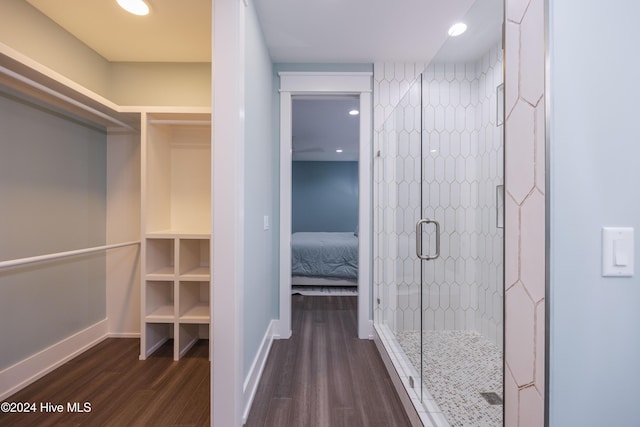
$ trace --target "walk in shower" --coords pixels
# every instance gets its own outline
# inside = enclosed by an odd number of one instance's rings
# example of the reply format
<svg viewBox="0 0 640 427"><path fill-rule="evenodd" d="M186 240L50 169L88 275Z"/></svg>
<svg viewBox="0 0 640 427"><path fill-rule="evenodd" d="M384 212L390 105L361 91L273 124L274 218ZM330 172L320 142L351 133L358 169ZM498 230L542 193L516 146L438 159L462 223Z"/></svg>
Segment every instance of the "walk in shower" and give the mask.
<svg viewBox="0 0 640 427"><path fill-rule="evenodd" d="M378 132L378 144L374 161L374 228L374 323L377 334L425 425L446 426L501 426L503 422L503 242L504 238L503 217L503 54L500 28L498 34L479 52L452 53L453 40L445 44L441 51L412 84ZM498 0L478 0L469 12L479 14L474 8L490 8L500 15L491 22L502 22L502 2Z"/></svg>

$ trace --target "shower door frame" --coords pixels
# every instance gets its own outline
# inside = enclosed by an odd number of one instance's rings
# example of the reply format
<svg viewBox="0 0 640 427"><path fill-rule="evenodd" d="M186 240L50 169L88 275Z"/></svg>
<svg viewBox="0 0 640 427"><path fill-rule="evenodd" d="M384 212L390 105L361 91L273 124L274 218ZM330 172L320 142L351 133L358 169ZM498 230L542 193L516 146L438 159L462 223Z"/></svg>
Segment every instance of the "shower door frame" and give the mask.
<svg viewBox="0 0 640 427"><path fill-rule="evenodd" d="M449 425L427 389L424 389L422 366L413 366L398 343L394 332L397 325L397 313L393 313L393 330L387 329L386 321L380 322L381 318L374 318L375 342L411 422L411 426L434 425L442 426ZM424 154L423 125L423 73L419 73L412 82L396 107L400 105L405 97L410 96L411 91L416 90L420 100L417 105L410 105L414 110L414 121L409 121L416 126L420 135L418 143L419 147L419 171L413 177L419 186L418 204L414 207L418 211L410 224L404 224L414 230L413 240L409 239L406 243L411 247L407 254L415 263L419 264L419 274L415 276L419 299L419 319L413 319L419 322L421 332L423 325L423 295L425 262L438 258L432 254L440 250L431 243L431 236L436 237L434 231L440 231L440 225L433 224L432 218L424 218ZM420 333L420 360L422 360L423 342ZM378 156L385 151L381 146L377 146ZM377 304L380 305L382 296L376 293ZM394 185L399 184L394 179ZM406 124L404 117L401 121ZM386 132L386 125L382 132ZM400 142L395 141L398 147ZM378 170L380 174L386 173ZM376 234L381 230L375 230Z"/></svg>
<svg viewBox="0 0 640 427"><path fill-rule="evenodd" d="M399 344L396 340L395 323L392 329L384 328L385 324L388 320L387 315L376 311L374 327L376 332L376 342L390 373L397 372L398 376L394 381L399 392L404 391L412 404L413 408L422 419L427 422L434 422L433 417L442 414L435 401L431 396L429 388L422 388L425 373L422 364L423 358L422 353L425 349L422 331L431 329L427 327L428 322L424 317L426 309L424 295L429 293L430 286L438 281L436 273L426 274L427 269L433 268L433 265L425 264L426 259L420 261L419 273L420 277L420 366L413 366L410 362L407 367L403 365L407 358ZM414 85L420 85L420 122L421 147L420 154L420 216L414 219L416 241L410 243L415 243L415 256L420 259L420 254L425 255L429 253L434 254L433 249L434 237L432 228L424 226L425 218L438 220L442 219L442 225L446 223L445 218L440 218L436 215L425 211L425 206L429 204L429 197L425 198L426 194L423 188L426 183L424 174L426 166L425 159L433 157L432 151L425 133L425 90L424 71L410 85L407 91L394 108L394 112L402 104L404 97L408 96ZM504 123L496 120L495 125L498 129L494 131L494 135L500 135L502 140L502 176L500 185L504 186L506 179L504 175L504 162L505 130ZM501 281L495 285L501 290L504 299L504 248L505 240L503 235L500 243L501 251L501 268L502 273ZM500 336L504 344L505 324L504 301L500 306L502 325L502 331L495 334ZM505 395L504 376L504 362L505 352L502 348L502 355L503 359L502 366L503 373L502 396ZM385 292L381 288L388 283L388 279L380 280L381 287L375 286L376 292ZM496 90L496 100L501 100L504 106L504 93ZM380 131L387 136L386 121L392 119L388 117ZM497 218L501 215L496 207L496 218L495 227L500 228ZM448 425L448 421L441 417L442 425ZM380 305L380 294L374 295ZM380 238L379 234L381 230L376 229L376 238ZM415 385L416 378L420 378L420 385ZM504 404L502 418L504 424L505 417L504 412ZM487 193L489 198L491 194L495 194L498 200L497 193ZM498 115L498 108L496 107L496 119ZM501 85L504 85L504 74L502 80ZM392 316L398 318L394 312ZM374 181L378 182L377 175ZM386 180L383 185L389 184ZM435 256L430 259L439 258ZM496 68L497 72L501 68Z"/></svg>

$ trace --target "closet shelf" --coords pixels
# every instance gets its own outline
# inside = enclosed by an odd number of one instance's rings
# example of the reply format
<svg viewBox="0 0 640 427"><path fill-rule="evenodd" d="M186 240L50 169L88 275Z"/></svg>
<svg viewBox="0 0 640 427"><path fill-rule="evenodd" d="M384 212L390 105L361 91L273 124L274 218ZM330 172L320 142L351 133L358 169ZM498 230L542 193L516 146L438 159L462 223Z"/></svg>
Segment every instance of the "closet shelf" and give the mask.
<svg viewBox="0 0 640 427"><path fill-rule="evenodd" d="M210 280L210 272L208 267L196 267L180 275L180 280L187 281L206 281Z"/></svg>
<svg viewBox="0 0 640 427"><path fill-rule="evenodd" d="M179 323L209 324L210 316L209 307L207 303L200 303L193 306L187 310L179 318Z"/></svg>
<svg viewBox="0 0 640 427"><path fill-rule="evenodd" d="M175 320L174 309L173 305L167 305L159 307L150 314L145 316L145 320L149 322L166 323L170 323Z"/></svg>
<svg viewBox="0 0 640 427"><path fill-rule="evenodd" d="M142 142L142 153L147 159L142 171L143 188L142 249L142 311L145 315L141 332L141 359L145 359L167 340L174 339L174 360L179 360L198 339L209 339L211 270L210 266L211 242L211 134L210 113L166 112L142 113L142 127L144 138Z"/></svg>
<svg viewBox="0 0 640 427"><path fill-rule="evenodd" d="M203 239L207 239L211 237L211 233L205 230L188 230L168 229L163 230L151 231L146 233L146 238L172 238Z"/></svg>
<svg viewBox="0 0 640 427"><path fill-rule="evenodd" d="M150 272L145 275L148 280L173 280L175 276L174 272L174 268L169 266L170 267L163 267L154 271Z"/></svg>

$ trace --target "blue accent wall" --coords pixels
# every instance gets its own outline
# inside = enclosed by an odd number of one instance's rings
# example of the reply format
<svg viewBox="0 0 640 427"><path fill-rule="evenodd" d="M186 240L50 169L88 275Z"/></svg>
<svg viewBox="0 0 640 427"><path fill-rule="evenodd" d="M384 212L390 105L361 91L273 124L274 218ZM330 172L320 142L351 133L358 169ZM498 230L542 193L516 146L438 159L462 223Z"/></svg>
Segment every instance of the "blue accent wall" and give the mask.
<svg viewBox="0 0 640 427"><path fill-rule="evenodd" d="M300 161L293 161L292 166L292 231L321 231L334 232L355 231L358 221L358 162Z"/></svg>

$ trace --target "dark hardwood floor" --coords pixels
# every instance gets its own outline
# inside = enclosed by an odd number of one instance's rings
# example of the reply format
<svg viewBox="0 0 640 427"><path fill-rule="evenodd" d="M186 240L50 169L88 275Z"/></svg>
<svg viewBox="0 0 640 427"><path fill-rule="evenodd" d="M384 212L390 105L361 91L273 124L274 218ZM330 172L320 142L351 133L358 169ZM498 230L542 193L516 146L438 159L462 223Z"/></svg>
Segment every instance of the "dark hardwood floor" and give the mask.
<svg viewBox="0 0 640 427"><path fill-rule="evenodd" d="M210 426L209 410L210 394L209 390L210 366L208 358L208 340L199 340L182 360L173 362L172 341L166 343L145 361L139 361L139 340L118 338L106 340L5 400L7 402L28 402L36 404L37 413L9 414L0 412L0 426L112 426L116 427L131 426ZM90 404L90 412L78 413L69 413L66 408L68 403L78 402L83 410L85 401ZM41 411L40 405L48 402L65 407L62 413L47 413Z"/></svg>
<svg viewBox="0 0 640 427"><path fill-rule="evenodd" d="M306 297L294 295L292 307L293 337L288 340L276 340L273 344L246 426L253 427L343 427L402 427L410 425L373 341L356 339L357 297ZM107 339L4 401L11 402L28 402L37 404L37 413L9 414L0 412L0 426L206 426L210 424L209 405L210 395L209 388L210 370L207 341L199 341L181 361L175 363L172 358L172 341L166 344L145 361L138 361L139 339ZM90 412L68 413L67 403L90 403ZM64 413L46 413L41 411L40 404L64 405Z"/></svg>
<svg viewBox="0 0 640 427"><path fill-rule="evenodd" d="M293 295L292 300L292 323L293 331L291 339L274 341L245 427L329 427L356 426L404 427L410 424L374 343L369 340L357 340L357 297L333 296L310 296Z"/></svg>

